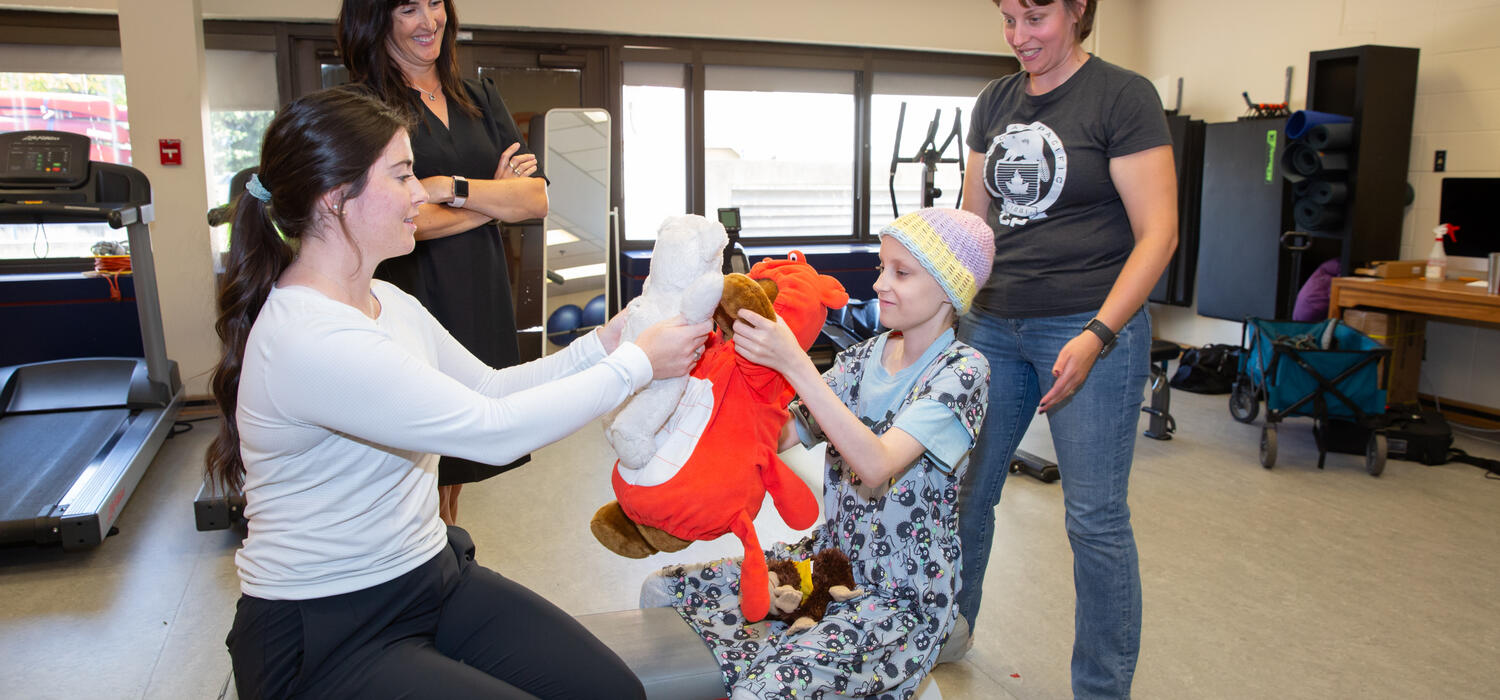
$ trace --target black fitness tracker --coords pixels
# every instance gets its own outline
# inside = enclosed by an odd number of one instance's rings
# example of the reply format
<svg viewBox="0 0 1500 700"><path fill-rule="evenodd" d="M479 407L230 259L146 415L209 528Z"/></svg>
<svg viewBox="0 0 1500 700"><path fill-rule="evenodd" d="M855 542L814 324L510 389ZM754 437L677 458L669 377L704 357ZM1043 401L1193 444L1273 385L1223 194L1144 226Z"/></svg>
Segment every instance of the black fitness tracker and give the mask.
<svg viewBox="0 0 1500 700"><path fill-rule="evenodd" d="M449 201L449 206L457 208L464 206L469 193L469 184L464 176L452 175L454 195L450 203Z"/></svg>
<svg viewBox="0 0 1500 700"><path fill-rule="evenodd" d="M1102 342L1101 355L1108 351L1115 343L1117 335L1104 323L1097 318L1092 318L1085 326L1083 330L1091 332L1097 336Z"/></svg>

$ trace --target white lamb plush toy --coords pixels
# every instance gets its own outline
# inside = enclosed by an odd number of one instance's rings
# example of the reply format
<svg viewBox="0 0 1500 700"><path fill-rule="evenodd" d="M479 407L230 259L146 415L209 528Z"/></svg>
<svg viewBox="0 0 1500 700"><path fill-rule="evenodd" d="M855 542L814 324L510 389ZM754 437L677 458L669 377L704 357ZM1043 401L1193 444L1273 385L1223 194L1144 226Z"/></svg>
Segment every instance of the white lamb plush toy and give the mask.
<svg viewBox="0 0 1500 700"><path fill-rule="evenodd" d="M722 256L729 239L722 224L697 215L667 217L660 228L642 294L630 301L622 338L631 341L652 324L681 315L686 322L695 323L709 319L718 305L723 291ZM622 467L639 470L647 464L656 450L655 435L675 410L687 383L687 376L653 381L604 420L606 437L618 456Z"/></svg>

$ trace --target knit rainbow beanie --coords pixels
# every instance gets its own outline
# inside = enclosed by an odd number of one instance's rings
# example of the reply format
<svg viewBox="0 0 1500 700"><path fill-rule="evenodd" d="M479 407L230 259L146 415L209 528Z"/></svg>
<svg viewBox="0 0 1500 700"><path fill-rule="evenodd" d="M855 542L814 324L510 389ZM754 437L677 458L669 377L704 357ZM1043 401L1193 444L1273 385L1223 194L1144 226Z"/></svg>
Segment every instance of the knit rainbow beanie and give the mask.
<svg viewBox="0 0 1500 700"><path fill-rule="evenodd" d="M991 271L994 255L994 233L983 218L965 210L938 208L926 208L899 217L880 230L879 236L892 236L905 246L934 277L945 291L959 316L968 312L974 296L985 283Z"/></svg>

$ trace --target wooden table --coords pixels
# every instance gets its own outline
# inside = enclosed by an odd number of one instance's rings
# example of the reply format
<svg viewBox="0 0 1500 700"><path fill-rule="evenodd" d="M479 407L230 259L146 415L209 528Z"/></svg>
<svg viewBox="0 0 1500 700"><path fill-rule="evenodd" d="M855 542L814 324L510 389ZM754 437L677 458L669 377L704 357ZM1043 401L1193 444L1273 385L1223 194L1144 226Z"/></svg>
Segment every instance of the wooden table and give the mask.
<svg viewBox="0 0 1500 700"><path fill-rule="evenodd" d="M1423 279L1383 279L1346 277L1334 279L1331 284L1329 314L1330 318L1342 318L1345 309L1360 306L1401 311L1487 323L1500 324L1500 295L1488 295L1483 286L1469 286L1465 283L1453 281L1431 281Z"/></svg>

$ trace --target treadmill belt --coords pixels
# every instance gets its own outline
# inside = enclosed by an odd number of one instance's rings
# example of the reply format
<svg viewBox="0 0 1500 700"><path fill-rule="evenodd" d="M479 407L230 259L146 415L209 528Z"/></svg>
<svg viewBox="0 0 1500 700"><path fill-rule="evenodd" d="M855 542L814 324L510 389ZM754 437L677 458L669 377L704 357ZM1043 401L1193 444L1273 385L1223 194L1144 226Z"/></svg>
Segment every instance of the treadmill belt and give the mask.
<svg viewBox="0 0 1500 700"><path fill-rule="evenodd" d="M86 411L9 415L0 420L0 455L4 455L4 462L0 464L0 517L5 522L35 518L46 508L56 504L100 451L115 435L120 424L130 416L129 408Z"/></svg>

